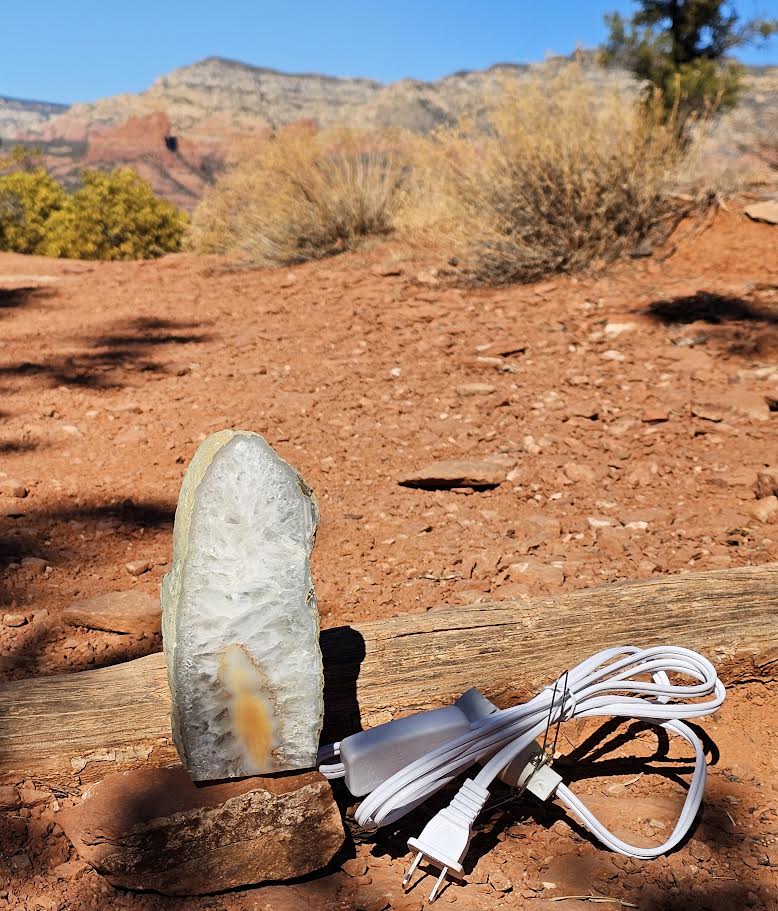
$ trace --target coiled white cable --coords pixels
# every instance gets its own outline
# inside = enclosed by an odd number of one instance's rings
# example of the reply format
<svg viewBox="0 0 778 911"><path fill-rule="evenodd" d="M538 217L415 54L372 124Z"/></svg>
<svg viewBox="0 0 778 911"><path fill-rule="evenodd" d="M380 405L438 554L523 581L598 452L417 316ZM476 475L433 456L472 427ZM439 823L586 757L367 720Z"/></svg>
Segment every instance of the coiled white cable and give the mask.
<svg viewBox="0 0 778 911"><path fill-rule="evenodd" d="M509 763L552 726L575 717L610 717L631 718L660 726L686 740L695 749L695 768L681 815L668 841L655 848L641 848L627 844L612 834L563 783L556 788L556 797L574 813L594 836L612 850L637 858L652 858L673 848L689 829L701 804L706 775L704 749L697 735L681 720L706 716L722 706L726 692L712 664L698 653L682 647L660 646L646 649L624 646L601 651L562 675L553 690L549 686L528 702L494 713L473 724L470 731L445 743L412 762L378 786L360 805L355 820L364 827L375 827L394 822L476 763L484 763L474 780L476 786L485 790ZM672 683L669 675L685 677L687 682Z"/></svg>

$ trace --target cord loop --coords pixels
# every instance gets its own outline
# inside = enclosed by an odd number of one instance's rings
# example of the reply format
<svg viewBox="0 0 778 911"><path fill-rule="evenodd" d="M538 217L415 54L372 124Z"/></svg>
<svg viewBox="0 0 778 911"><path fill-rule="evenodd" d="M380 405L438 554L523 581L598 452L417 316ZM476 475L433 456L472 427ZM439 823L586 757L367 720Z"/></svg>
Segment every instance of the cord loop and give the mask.
<svg viewBox="0 0 778 911"><path fill-rule="evenodd" d="M566 673L528 702L492 713L464 734L433 749L383 782L360 804L355 820L364 827L376 827L394 822L478 762L484 764L473 781L486 789L505 768L553 725L578 717L609 717L639 719L664 728L684 738L695 749L695 768L681 815L669 841L655 849L631 846L613 836L563 783L556 790L557 795L597 838L613 850L639 858L655 857L677 844L692 824L701 803L706 774L705 757L701 741L683 720L699 718L718 710L725 698L725 690L712 664L704 656L683 647L661 646L643 649L630 645L601 650ZM558 695L548 698L545 691L555 689ZM683 677L686 682L671 682L671 677Z"/></svg>

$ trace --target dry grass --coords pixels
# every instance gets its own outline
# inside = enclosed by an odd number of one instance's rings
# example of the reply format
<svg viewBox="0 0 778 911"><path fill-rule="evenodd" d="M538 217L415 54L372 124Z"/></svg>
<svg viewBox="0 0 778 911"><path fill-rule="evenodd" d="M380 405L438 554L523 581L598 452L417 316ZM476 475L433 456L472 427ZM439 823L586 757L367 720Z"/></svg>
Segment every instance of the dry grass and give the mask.
<svg viewBox="0 0 778 911"><path fill-rule="evenodd" d="M531 83L507 84L486 115L488 125L466 126L415 141L414 187L409 188L403 219L405 229L425 237L436 246L444 246L467 279L484 284L531 281L552 272L571 272L624 255L662 234L673 224L676 207L670 195L688 151L680 148L675 130L617 87L596 85L575 66Z"/></svg>
<svg viewBox="0 0 778 911"><path fill-rule="evenodd" d="M762 126L758 131L753 144L753 150L755 155L773 171L778 171L778 134L774 128Z"/></svg>
<svg viewBox="0 0 778 911"><path fill-rule="evenodd" d="M386 236L397 229L411 239L425 241L456 263L465 279L485 284L534 280L550 273L575 271L626 255L668 233L677 220L679 207L672 194L691 149L678 142L678 131L652 111L605 76L596 80L574 65L540 74L536 80L507 81L477 122L424 137L317 130L302 126L290 127L243 147L227 174L205 196L193 217L187 245L196 252L234 253L257 265L289 265L354 249L366 238Z"/></svg>
<svg viewBox="0 0 778 911"><path fill-rule="evenodd" d="M289 265L353 249L366 238L390 234L408 170L393 136L368 136L345 130L320 133L309 126L285 128L270 138L258 140L242 148L228 173L206 194L194 214L187 244L195 252L237 254L255 265Z"/></svg>

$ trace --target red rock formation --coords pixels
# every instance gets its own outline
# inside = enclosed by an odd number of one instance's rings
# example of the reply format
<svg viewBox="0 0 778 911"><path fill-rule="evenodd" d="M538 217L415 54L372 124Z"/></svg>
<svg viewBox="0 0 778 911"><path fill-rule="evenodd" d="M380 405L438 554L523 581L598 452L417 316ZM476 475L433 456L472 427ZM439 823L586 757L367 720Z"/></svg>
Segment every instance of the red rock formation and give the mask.
<svg viewBox="0 0 778 911"><path fill-rule="evenodd" d="M221 162L226 152L226 144L216 142L217 150L201 150L186 137L176 135L166 114L160 111L144 116L133 116L117 127L95 130L89 134L83 165L87 167L130 165L150 181L155 191L186 208L192 208L208 182L209 172L206 161L209 152L216 152L217 162Z"/></svg>
<svg viewBox="0 0 778 911"><path fill-rule="evenodd" d="M250 134L238 131L225 122L205 122L198 124L196 132L178 133L165 112L156 111L148 114L132 116L118 126L84 129L85 143L61 139L45 147L47 165L53 176L69 185L75 185L83 168L101 168L110 169L120 166L130 166L149 182L156 193L187 210L193 209L206 187L222 169L231 149Z"/></svg>

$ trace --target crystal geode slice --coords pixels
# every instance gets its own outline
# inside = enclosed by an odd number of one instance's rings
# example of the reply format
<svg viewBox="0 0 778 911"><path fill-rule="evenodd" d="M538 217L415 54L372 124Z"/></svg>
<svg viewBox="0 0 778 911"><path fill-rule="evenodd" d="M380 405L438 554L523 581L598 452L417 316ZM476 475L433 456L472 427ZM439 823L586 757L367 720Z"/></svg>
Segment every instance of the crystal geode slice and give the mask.
<svg viewBox="0 0 778 911"><path fill-rule="evenodd" d="M312 492L299 475L258 434L227 430L209 436L197 450L183 481L175 517L173 567L162 583L163 641L172 698L172 734L182 760L195 782L309 767L315 765L323 712L323 675L319 639L319 618L312 582L310 558L318 522L318 509Z"/></svg>

